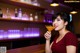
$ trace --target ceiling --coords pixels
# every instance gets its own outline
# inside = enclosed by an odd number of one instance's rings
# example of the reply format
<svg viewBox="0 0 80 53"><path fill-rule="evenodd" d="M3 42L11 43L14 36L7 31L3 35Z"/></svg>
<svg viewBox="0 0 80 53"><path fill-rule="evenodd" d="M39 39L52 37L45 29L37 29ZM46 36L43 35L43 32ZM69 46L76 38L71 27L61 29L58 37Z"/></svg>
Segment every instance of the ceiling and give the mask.
<svg viewBox="0 0 80 53"><path fill-rule="evenodd" d="M72 2L68 2L70 1L66 2L63 0L57 0L58 2L68 6L75 9L80 10L80 9L79 5L80 7L80 2L79 0L76 1L79 1L79 2L74 1Z"/></svg>
<svg viewBox="0 0 80 53"><path fill-rule="evenodd" d="M63 0L55 0L61 4L64 4L59 6L64 6L62 5L70 7L71 9L75 8L73 9L80 10L80 6L80 0L76 0L76 1L70 2L70 0L66 0L67 1L69 2L65 2L65 0ZM51 3L53 0L45 0ZM78 3L77 1L78 1L79 1Z"/></svg>

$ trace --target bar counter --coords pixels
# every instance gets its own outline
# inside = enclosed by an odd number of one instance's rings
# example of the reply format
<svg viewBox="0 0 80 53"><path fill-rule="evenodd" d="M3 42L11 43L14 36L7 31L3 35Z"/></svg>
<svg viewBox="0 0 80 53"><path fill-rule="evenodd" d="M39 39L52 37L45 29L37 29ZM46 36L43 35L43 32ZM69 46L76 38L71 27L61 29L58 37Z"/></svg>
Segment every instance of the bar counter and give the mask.
<svg viewBox="0 0 80 53"><path fill-rule="evenodd" d="M44 52L45 46L45 44L38 44L40 45L36 45L25 47L17 48L15 49L7 50L7 53L46 53Z"/></svg>

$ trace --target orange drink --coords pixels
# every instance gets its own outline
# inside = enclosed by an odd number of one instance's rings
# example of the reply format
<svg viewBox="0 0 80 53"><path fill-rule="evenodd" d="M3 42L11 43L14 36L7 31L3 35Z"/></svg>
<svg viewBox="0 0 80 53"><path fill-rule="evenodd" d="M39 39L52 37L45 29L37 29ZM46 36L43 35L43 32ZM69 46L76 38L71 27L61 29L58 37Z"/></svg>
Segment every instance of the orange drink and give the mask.
<svg viewBox="0 0 80 53"><path fill-rule="evenodd" d="M48 31L52 31L55 27L50 25L46 25L46 27Z"/></svg>

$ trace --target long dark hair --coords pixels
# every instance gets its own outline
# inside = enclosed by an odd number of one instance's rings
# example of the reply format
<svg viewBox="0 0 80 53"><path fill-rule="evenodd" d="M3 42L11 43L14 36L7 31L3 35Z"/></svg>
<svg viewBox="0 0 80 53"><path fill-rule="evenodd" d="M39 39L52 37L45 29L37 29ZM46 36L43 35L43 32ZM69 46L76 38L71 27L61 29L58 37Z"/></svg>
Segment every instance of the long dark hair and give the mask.
<svg viewBox="0 0 80 53"><path fill-rule="evenodd" d="M58 16L60 16L62 20L64 20L65 23L67 20L68 23L66 27L66 29L74 33L73 21L70 20L70 14L69 13L61 12L59 13L58 13L54 16L53 14L52 20L53 18L53 23L54 21L57 17ZM58 36L59 36L59 32L54 30L52 32L51 43L55 37Z"/></svg>
<svg viewBox="0 0 80 53"><path fill-rule="evenodd" d="M73 21L70 20L70 14L69 13L61 12L59 13L57 13L53 18L53 22L56 17L57 19L57 16L60 16L62 20L64 20L65 23L67 20L68 24L66 27L66 29L72 32L74 32Z"/></svg>

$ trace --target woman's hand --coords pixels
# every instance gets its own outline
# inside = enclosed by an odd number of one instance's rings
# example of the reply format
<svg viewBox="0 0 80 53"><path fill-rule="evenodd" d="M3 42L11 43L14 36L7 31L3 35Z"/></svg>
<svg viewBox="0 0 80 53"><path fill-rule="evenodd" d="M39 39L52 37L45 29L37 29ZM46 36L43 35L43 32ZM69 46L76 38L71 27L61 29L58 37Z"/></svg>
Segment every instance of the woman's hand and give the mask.
<svg viewBox="0 0 80 53"><path fill-rule="evenodd" d="M51 32L49 31L47 31L44 35L44 36L46 40L50 40L51 36Z"/></svg>

